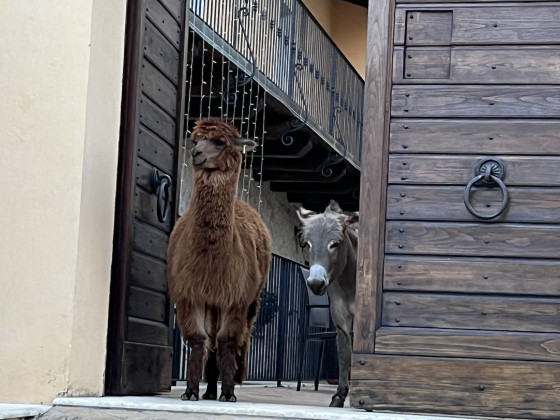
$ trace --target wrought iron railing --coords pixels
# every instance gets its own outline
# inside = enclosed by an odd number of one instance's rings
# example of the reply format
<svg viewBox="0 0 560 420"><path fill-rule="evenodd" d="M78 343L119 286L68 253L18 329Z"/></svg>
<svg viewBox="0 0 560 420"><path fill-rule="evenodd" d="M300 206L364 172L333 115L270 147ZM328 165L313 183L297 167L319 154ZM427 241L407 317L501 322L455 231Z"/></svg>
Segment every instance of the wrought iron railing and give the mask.
<svg viewBox="0 0 560 420"><path fill-rule="evenodd" d="M261 295L261 305L258 319L254 329L249 358L248 380L259 381L292 381L297 380L301 349L304 344L303 340L305 307L307 294L304 282L299 271L300 264L274 254L266 286ZM175 321L174 337L173 382L186 380L188 353L188 348L181 339L179 328ZM311 342L308 346L303 372L303 379L314 379L320 344ZM327 349L323 359L322 378L334 379L338 377L336 351L334 345Z"/></svg>
<svg viewBox="0 0 560 420"><path fill-rule="evenodd" d="M364 81L340 51L302 2L297 0L190 0L191 10L190 24L194 31L234 61L241 56L243 62L235 63L266 88L273 87L272 94L279 94L293 102L292 109L298 118L304 121L350 162L359 169L361 155Z"/></svg>

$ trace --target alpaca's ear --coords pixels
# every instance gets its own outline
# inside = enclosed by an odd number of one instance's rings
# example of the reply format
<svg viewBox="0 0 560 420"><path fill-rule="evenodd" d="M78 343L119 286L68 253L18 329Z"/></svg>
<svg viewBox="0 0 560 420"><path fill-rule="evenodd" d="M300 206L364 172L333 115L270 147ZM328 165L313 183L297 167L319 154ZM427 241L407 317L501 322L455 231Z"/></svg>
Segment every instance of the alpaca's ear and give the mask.
<svg viewBox="0 0 560 420"><path fill-rule="evenodd" d="M238 138L233 140L233 143L235 147L239 150L244 152L248 152L252 151L256 148L258 144L254 141L250 139Z"/></svg>
<svg viewBox="0 0 560 420"><path fill-rule="evenodd" d="M341 207L339 205L335 200L330 200L330 201L325 211L328 211L336 213L342 213L343 211Z"/></svg>
<svg viewBox="0 0 560 420"><path fill-rule="evenodd" d="M317 213L314 212L310 210L308 210L302 207L301 207L297 210L297 214L301 222L304 223L311 217L316 215Z"/></svg>

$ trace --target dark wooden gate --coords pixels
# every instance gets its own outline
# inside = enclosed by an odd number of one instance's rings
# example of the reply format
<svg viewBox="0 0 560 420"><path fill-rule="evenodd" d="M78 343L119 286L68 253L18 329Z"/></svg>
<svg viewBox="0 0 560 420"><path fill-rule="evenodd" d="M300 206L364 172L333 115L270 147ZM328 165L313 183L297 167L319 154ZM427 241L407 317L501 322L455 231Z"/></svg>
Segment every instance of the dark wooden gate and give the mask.
<svg viewBox="0 0 560 420"><path fill-rule="evenodd" d="M119 169L111 294L106 393L111 395L152 393L170 389L172 360L172 307L166 291L166 253L169 235L175 218L178 155L184 126L185 46L188 7L186 0L129 0L127 10L125 61ZM160 195L160 214L158 218L158 204L152 181L154 169L160 177L166 175L171 178L171 186ZM163 222L163 210L165 201L169 207L168 217Z"/></svg>
<svg viewBox="0 0 560 420"><path fill-rule="evenodd" d="M416 0L370 0L363 162L357 312L355 327L351 398L353 407L364 408L523 418L560 419L560 116L560 2L463 3ZM505 169L502 188L471 185L477 179L496 182L500 162ZM509 195L504 212L494 217L504 202L505 189ZM489 158L490 173L478 166ZM474 214L466 209L471 202Z"/></svg>

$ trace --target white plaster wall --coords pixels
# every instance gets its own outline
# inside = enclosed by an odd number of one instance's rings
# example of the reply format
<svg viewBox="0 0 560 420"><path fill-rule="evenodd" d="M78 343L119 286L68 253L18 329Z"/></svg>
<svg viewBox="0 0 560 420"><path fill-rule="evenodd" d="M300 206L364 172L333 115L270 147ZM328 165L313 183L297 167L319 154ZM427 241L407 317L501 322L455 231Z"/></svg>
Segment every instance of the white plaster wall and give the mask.
<svg viewBox="0 0 560 420"><path fill-rule="evenodd" d="M114 205L124 37L124 0L0 0L0 121L0 166L3 171L0 181L0 289L0 401L49 404L59 394L71 393L101 395L103 382Z"/></svg>

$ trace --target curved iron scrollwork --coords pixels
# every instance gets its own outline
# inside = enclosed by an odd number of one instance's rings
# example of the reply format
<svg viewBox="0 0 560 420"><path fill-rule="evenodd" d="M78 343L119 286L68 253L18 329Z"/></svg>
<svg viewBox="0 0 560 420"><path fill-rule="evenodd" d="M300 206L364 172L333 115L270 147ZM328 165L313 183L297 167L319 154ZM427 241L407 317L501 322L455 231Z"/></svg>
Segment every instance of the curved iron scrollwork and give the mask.
<svg viewBox="0 0 560 420"><path fill-rule="evenodd" d="M244 39L247 45L247 49L249 53L250 59L252 66L252 70L250 75L243 73L241 81L238 77L233 88L228 88L228 92L224 99L225 102L230 105L234 104L237 100L237 93L238 89L250 83L254 78L257 70L255 57L247 32L244 21L245 17L249 16L250 12L249 5L249 0L245 0L245 6L239 8L236 13L237 19Z"/></svg>
<svg viewBox="0 0 560 420"><path fill-rule="evenodd" d="M292 136L288 134L299 130L305 126L308 120L308 107L298 75L299 71L303 70L304 66L300 63L296 63L294 67L294 76L298 89L302 102L305 115L303 120L295 119L290 121L290 125L291 127L284 131L281 136L281 141L284 146L290 146L295 142Z"/></svg>
<svg viewBox="0 0 560 420"><path fill-rule="evenodd" d="M329 157L326 163L322 166L321 171L322 175L327 178L333 175L333 170L329 167L339 163L345 160L347 152L347 145L345 140L340 129L337 116L338 113L342 112L342 108L340 106L336 106L333 110L333 116L336 128L338 130L339 136L336 141L343 146L343 153L341 156L338 152L333 152L329 153Z"/></svg>

